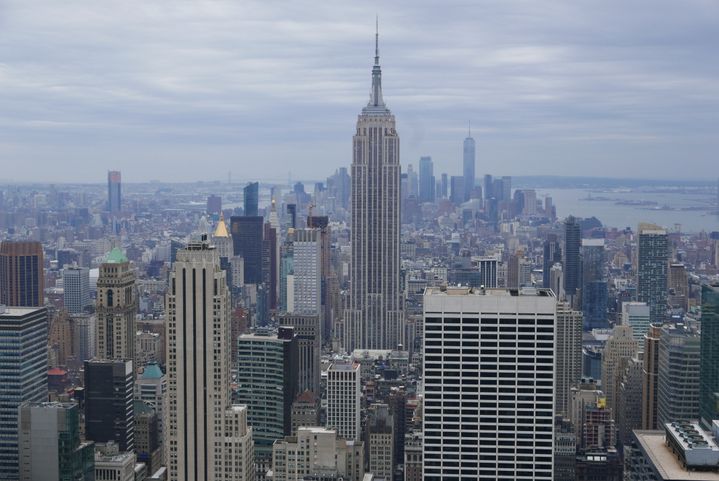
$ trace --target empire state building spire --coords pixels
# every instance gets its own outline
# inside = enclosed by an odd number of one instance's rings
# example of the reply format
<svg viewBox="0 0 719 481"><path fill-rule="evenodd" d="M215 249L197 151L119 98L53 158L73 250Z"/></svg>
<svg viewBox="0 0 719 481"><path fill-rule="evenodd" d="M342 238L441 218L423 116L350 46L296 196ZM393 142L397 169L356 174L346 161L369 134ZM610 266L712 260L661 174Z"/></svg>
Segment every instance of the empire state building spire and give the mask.
<svg viewBox="0 0 719 481"><path fill-rule="evenodd" d="M378 39L380 35L376 31L375 61L372 71L372 89L369 102L358 117L353 143L351 225L350 306L345 312L343 333L345 350L349 352L355 349L395 349L400 345L404 345L404 309L400 279L400 140L396 128L395 117L385 105L382 95Z"/></svg>
<svg viewBox="0 0 719 481"><path fill-rule="evenodd" d="M381 68L379 62L379 50L378 17L376 23L376 32L375 39L376 43L375 48L375 59L372 71L372 89L370 95L370 100L368 104L368 108L379 108L383 110L386 108L383 100L381 82Z"/></svg>

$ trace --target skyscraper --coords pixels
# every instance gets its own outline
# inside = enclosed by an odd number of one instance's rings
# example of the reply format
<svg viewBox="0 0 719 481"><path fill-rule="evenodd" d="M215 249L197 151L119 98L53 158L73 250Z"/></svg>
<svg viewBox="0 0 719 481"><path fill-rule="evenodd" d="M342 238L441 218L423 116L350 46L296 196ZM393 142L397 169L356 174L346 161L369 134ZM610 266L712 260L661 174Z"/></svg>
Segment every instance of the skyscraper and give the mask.
<svg viewBox="0 0 719 481"><path fill-rule="evenodd" d="M551 278L550 280L551 268L557 263L561 263L562 257L561 247L556 234L549 234L543 245L543 288L551 288ZM555 292L555 295L559 296L559 292Z"/></svg>
<svg viewBox="0 0 719 481"><path fill-rule="evenodd" d="M427 288L424 297L424 371L425 376L424 425L424 478L433 480L522 479L526 475L535 480L551 480L553 472L554 389L556 299L551 290L530 288L519 289Z"/></svg>
<svg viewBox="0 0 719 481"><path fill-rule="evenodd" d="M100 265L97 287L96 309L97 317L95 346L97 358L102 359L135 360L136 316L138 309L138 303L135 285L135 273L127 258L119 248L114 248L108 255L104 263Z"/></svg>
<svg viewBox="0 0 719 481"><path fill-rule="evenodd" d="M612 413L616 413L617 401L618 393L623 373L627 366L631 358L635 357L640 349L638 343L633 336L631 326L618 325L613 328L611 336L606 341L602 354L602 367L601 371L602 379L602 388L606 396L607 407L611 410Z"/></svg>
<svg viewBox="0 0 719 481"><path fill-rule="evenodd" d="M72 403L45 402L27 402L19 408L19 419L20 481L56 481L60 480L85 481L93 481L95 468L93 442L81 442L78 404Z"/></svg>
<svg viewBox="0 0 719 481"><path fill-rule="evenodd" d="M642 419L641 428L647 430L657 430L657 386L659 355L659 344L661 336L661 326L657 325L650 325L649 330L645 333L643 343L643 362L642 368L643 372L642 389Z"/></svg>
<svg viewBox="0 0 719 481"><path fill-rule="evenodd" d="M419 166L419 196L420 202L434 202L435 198L435 179L433 171L433 163L430 156L420 157Z"/></svg>
<svg viewBox="0 0 719 481"><path fill-rule="evenodd" d="M450 181L450 201L457 206L461 205L464 201L464 180L463 176L451 176Z"/></svg>
<svg viewBox="0 0 719 481"><path fill-rule="evenodd" d="M118 171L108 171L108 211L112 214L119 213L122 209L121 182L121 173Z"/></svg>
<svg viewBox="0 0 719 481"><path fill-rule="evenodd" d="M84 362L85 410L85 437L97 443L115 442L121 451L132 451L134 447L134 413L133 409L134 379L133 364L131 360L92 360Z"/></svg>
<svg viewBox="0 0 719 481"><path fill-rule="evenodd" d="M294 328L283 326L275 334L268 331L259 331L253 334L243 334L238 338L237 371L237 399L248 407L248 422L253 428L253 438L255 445L255 457L257 465L271 467L272 446L275 441L291 434L291 406L297 394L298 378L298 346Z"/></svg>
<svg viewBox="0 0 719 481"><path fill-rule="evenodd" d="M372 71L372 88L369 102L358 117L353 143L352 179L351 252L350 281L351 285L350 308L346 311L344 348L350 351L356 348L373 349L394 349L399 344L404 344L404 320L400 280L400 181L399 138L396 128L394 116L385 104L382 96L381 75L377 33L376 40L375 62Z"/></svg>
<svg viewBox="0 0 719 481"><path fill-rule="evenodd" d="M280 325L293 327L297 337L298 359L298 381L297 392L302 393L309 390L317 397L321 396L320 385L320 379L321 329L319 316L315 315L289 314L280 314L279 319Z"/></svg>
<svg viewBox="0 0 719 481"><path fill-rule="evenodd" d="M259 208L258 210L259 198L259 183L257 182L247 184L244 188L244 217L254 217L258 216Z"/></svg>
<svg viewBox="0 0 719 481"><path fill-rule="evenodd" d="M698 334L682 326L673 327L665 325L662 329L659 345L657 389L657 423L659 427L670 422L680 420L695 420L699 419L700 401L700 338Z"/></svg>
<svg viewBox="0 0 719 481"><path fill-rule="evenodd" d="M638 230L638 243L637 256L638 260L637 279L637 301L648 303L650 310L650 319L652 323L661 322L665 317L667 302L668 267L668 259L669 252L667 231L656 225L641 223Z"/></svg>
<svg viewBox="0 0 719 481"><path fill-rule="evenodd" d="M575 296L577 289L581 286L580 269L581 271L580 259L581 229L578 221L574 216L570 216L565 220L564 259L563 269L564 275L564 287L566 296Z"/></svg>
<svg viewBox="0 0 719 481"><path fill-rule="evenodd" d="M607 328L609 325L607 317L608 295L608 287L604 271L606 262L604 239L583 239L581 251L582 269L581 296L585 330L589 331L596 328Z"/></svg>
<svg viewBox="0 0 719 481"><path fill-rule="evenodd" d="M338 436L348 440L359 440L361 435L361 394L360 363L334 362L327 371L327 427L337 431Z"/></svg>
<svg viewBox="0 0 719 481"><path fill-rule="evenodd" d="M22 402L42 402L47 400L48 392L48 353L47 349L48 335L48 316L46 308L24 308L0 306L0 381L2 385L0 392L0 479L11 481L19 479L18 426L18 408Z"/></svg>
<svg viewBox="0 0 719 481"><path fill-rule="evenodd" d="M204 237L189 243L186 249L179 250L170 277L170 285L166 295L167 407L165 433L165 455L169 481L240 481L253 479L253 446L251 438L252 428L248 427L246 406L231 405L230 379L230 305L225 273L221 270L218 254Z"/></svg>
<svg viewBox="0 0 719 481"><path fill-rule="evenodd" d="M322 270L321 231L317 229L298 229L294 232L293 247L293 267L294 275L293 298L293 312L298 314L313 315L320 317L322 313L321 304Z"/></svg>
<svg viewBox="0 0 719 481"><path fill-rule="evenodd" d="M719 286L702 285L701 345L700 390L700 421L706 427L710 427L713 420L719 419L719 370Z"/></svg>
<svg viewBox="0 0 719 481"><path fill-rule="evenodd" d="M89 268L81 267L75 265L63 267L63 290L64 306L67 311L72 314L82 313L90 304Z"/></svg>
<svg viewBox="0 0 719 481"><path fill-rule="evenodd" d="M634 337L642 348L644 344L645 335L649 329L650 323L650 315L649 308L646 303L634 302L622 302L622 313L621 324L627 325L632 327Z"/></svg>
<svg viewBox="0 0 719 481"><path fill-rule="evenodd" d="M464 189L464 201L470 200L475 184L475 164L476 160L475 153L475 141L471 135L471 126L468 132L468 136L463 143L463 167Z"/></svg>
<svg viewBox="0 0 719 481"><path fill-rule="evenodd" d="M556 345L556 362L555 366L556 378L556 390L555 413L567 417L569 413L571 394L571 388L580 382L582 373L582 312L573 310L567 302L558 302L555 339Z"/></svg>
<svg viewBox="0 0 719 481"><path fill-rule="evenodd" d="M230 220L234 255L243 257L244 263L244 283L249 284L259 284L263 281L262 268L263 234L263 225L264 219L260 216L249 217L245 216L233 216Z"/></svg>
<svg viewBox="0 0 719 481"><path fill-rule="evenodd" d="M8 306L27 307L41 307L44 303L44 266L42 245L38 242L32 241L3 241L0 245L0 304Z"/></svg>

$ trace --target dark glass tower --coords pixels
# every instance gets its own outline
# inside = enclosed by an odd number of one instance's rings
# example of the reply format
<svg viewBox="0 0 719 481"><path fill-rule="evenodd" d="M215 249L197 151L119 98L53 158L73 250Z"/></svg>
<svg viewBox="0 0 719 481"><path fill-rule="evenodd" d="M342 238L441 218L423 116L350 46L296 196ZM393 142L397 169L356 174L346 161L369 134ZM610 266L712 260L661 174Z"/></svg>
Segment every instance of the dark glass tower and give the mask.
<svg viewBox="0 0 719 481"><path fill-rule="evenodd" d="M667 305L668 291L669 249L667 231L657 225L641 223L639 227L637 284L637 300L648 304L650 308L650 322L655 323L662 322L665 317Z"/></svg>
<svg viewBox="0 0 719 481"><path fill-rule="evenodd" d="M595 328L605 328L609 327L607 319L608 293L608 286L604 272L606 259L603 239L583 239L582 244L582 289L581 293L584 328L588 331Z"/></svg>
<svg viewBox="0 0 719 481"><path fill-rule="evenodd" d="M564 254L565 258L564 267L564 272L565 292L567 296L574 296L577 290L580 286L580 259L581 229L578 221L574 216L569 216L565 221L565 231Z"/></svg>
<svg viewBox="0 0 719 481"><path fill-rule="evenodd" d="M701 344L700 367L700 420L708 430L711 426L712 420L719 419L719 286L713 286L703 285L702 290Z"/></svg>
<svg viewBox="0 0 719 481"><path fill-rule="evenodd" d="M246 216L233 216L231 219L231 231L234 255L243 257L244 261L244 282L248 284L260 284L263 280L262 260L264 219L259 216L248 217Z"/></svg>
<svg viewBox="0 0 719 481"><path fill-rule="evenodd" d="M118 171L108 171L108 211L112 214L120 212L122 203L121 192L121 173Z"/></svg>
<svg viewBox="0 0 719 481"><path fill-rule="evenodd" d="M85 388L85 426L86 438L97 443L104 443L111 441L117 443L121 451L132 451L134 447L134 406L133 401L134 381L132 360L92 360L84 362Z"/></svg>
<svg viewBox="0 0 719 481"><path fill-rule="evenodd" d="M258 216L259 190L259 185L258 181L253 183L249 183L244 189L244 215L247 217Z"/></svg>
<svg viewBox="0 0 719 481"><path fill-rule="evenodd" d="M435 178L433 172L433 163L431 157L427 156L425 157L421 157L419 163L419 190L420 202L434 202L435 198Z"/></svg>

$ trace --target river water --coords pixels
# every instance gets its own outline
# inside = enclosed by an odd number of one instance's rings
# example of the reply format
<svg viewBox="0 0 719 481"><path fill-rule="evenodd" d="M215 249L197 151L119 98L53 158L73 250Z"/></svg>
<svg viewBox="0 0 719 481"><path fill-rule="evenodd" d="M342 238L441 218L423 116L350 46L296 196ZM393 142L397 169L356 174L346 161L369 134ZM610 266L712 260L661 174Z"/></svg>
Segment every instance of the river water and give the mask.
<svg viewBox="0 0 719 481"><path fill-rule="evenodd" d="M557 188L537 189L537 197L542 199L547 196L551 196L560 219L572 214L577 217L597 217L605 226L621 228L630 227L635 230L640 222L648 222L658 224L670 230L676 230L677 224L682 232L693 233L719 231L719 215L716 214L717 196L706 191L697 192L689 191L666 192L648 191L572 189Z"/></svg>

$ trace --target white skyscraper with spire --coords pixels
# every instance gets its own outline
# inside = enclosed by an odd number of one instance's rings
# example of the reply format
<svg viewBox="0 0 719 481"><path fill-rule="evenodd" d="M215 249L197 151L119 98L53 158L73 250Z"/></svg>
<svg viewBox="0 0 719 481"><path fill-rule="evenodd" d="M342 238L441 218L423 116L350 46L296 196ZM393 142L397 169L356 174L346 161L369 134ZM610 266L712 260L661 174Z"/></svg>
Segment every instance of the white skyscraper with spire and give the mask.
<svg viewBox="0 0 719 481"><path fill-rule="evenodd" d="M471 134L471 122L468 127L468 137L464 139L463 148L463 166L464 188L464 201L470 200L472 192L475 186L475 164L476 160L475 147L475 141Z"/></svg>
<svg viewBox="0 0 719 481"><path fill-rule="evenodd" d="M230 302L225 273L221 269L218 251L207 241L207 234L202 234L199 240L192 239L186 248L179 251L170 276L170 283L166 299L167 405L165 427L165 447L169 481L250 481L254 479L252 429L247 424L247 407L243 405L232 405L230 390L231 375L230 370Z"/></svg>
<svg viewBox="0 0 719 481"><path fill-rule="evenodd" d="M352 250L350 277L351 283L351 304L345 315L344 344L345 349L392 349L403 343L404 333L403 310L400 286L400 180L399 137L395 127L395 118L383 101L377 32L375 60L372 72L372 86L369 102L358 117L356 131L353 138L351 246Z"/></svg>

